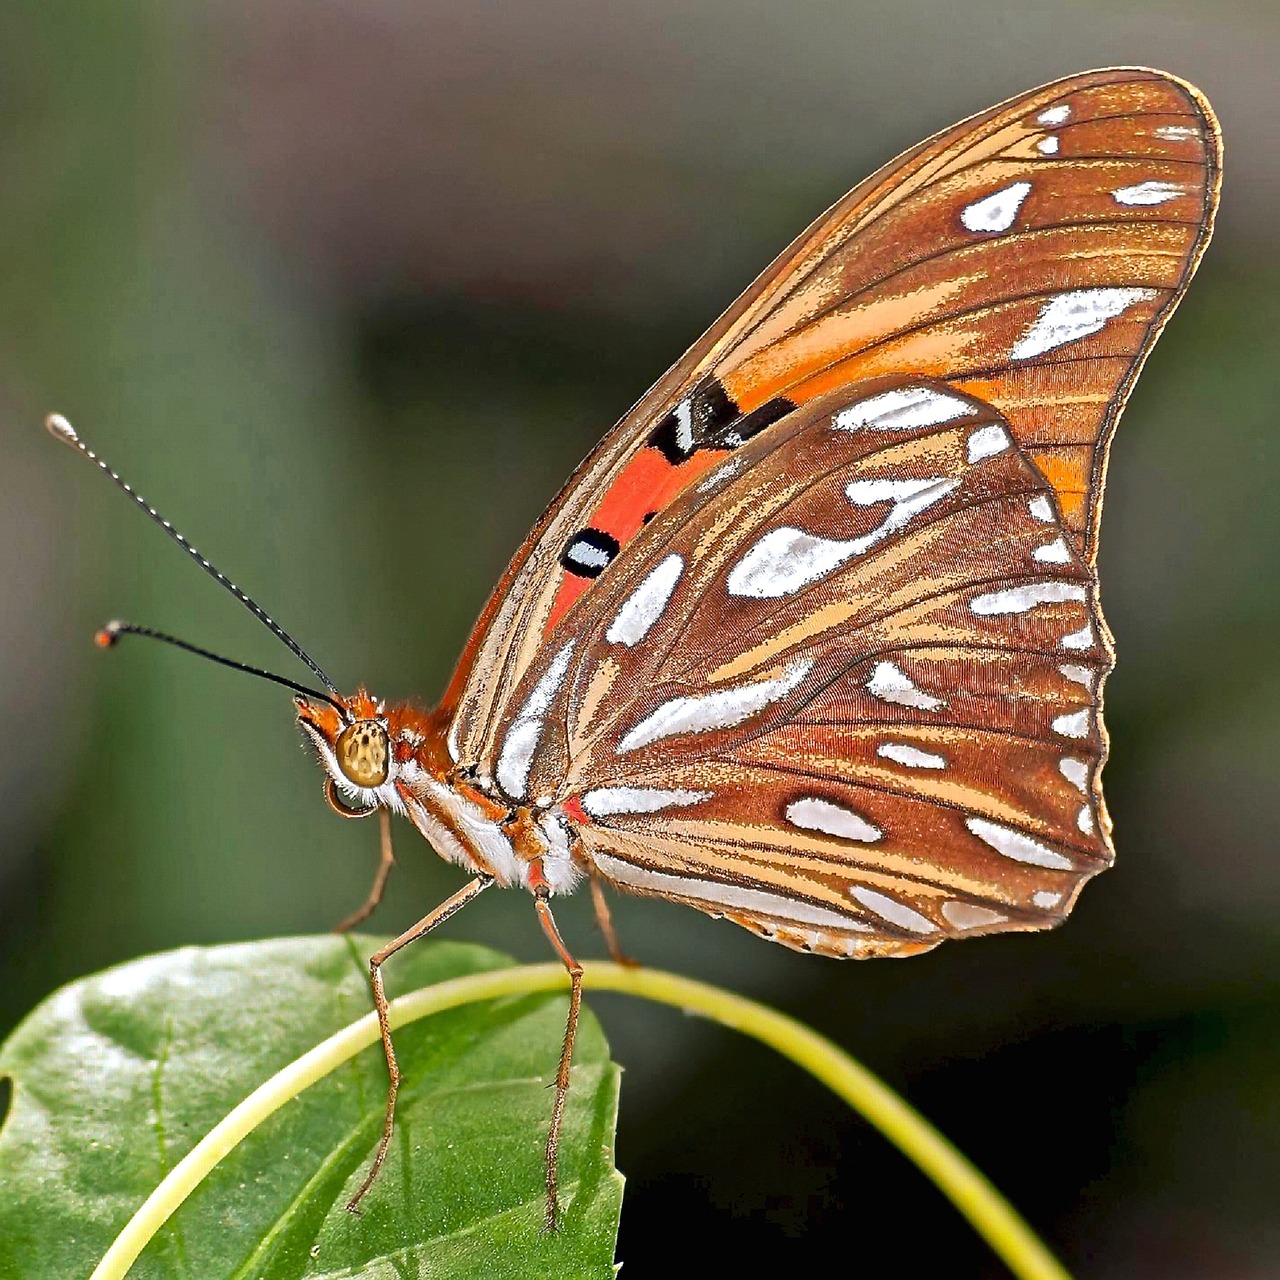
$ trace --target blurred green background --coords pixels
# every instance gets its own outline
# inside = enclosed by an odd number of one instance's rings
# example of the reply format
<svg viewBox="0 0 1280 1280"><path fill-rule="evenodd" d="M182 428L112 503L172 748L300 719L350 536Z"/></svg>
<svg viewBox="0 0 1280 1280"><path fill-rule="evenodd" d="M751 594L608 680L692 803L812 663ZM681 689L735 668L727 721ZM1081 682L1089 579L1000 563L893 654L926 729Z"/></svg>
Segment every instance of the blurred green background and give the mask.
<svg viewBox="0 0 1280 1280"><path fill-rule="evenodd" d="M783 3L406 3L402 0L71 4L12 0L0 12L0 711L0 1032L63 981L153 948L326 929L362 899L375 861L375 831L331 816L282 694L170 651L128 643L106 658L88 640L113 615L169 629L224 652L298 675L287 654L119 497L38 428L55 408L308 647L344 688L365 680L382 695L434 698L505 559L581 455L799 228L873 168L940 126L1054 76L1121 61L1166 67L1199 83L1221 113L1228 154L1220 229L1194 287L1149 364L1117 437L1102 545L1104 600L1121 656L1107 693L1114 754L1106 776L1120 859L1058 933L952 945L909 963L844 964L794 955L686 910L633 900L615 905L625 945L646 961L731 984L806 1017L905 1091L1005 1189L1081 1276L1229 1279L1280 1275L1280 728L1280 449L1277 432L1280 251L1280 12L1261 2ZM892 1264L895 1274L1001 1275L929 1184L815 1087L744 1042L657 1011L596 999L626 1072L618 1160L630 1178L620 1250L630 1276L718 1266ZM403 928L460 882L407 827L380 928ZM488 897L449 927L451 934L546 958L526 895ZM580 954L601 953L586 901L566 904L562 924Z"/></svg>

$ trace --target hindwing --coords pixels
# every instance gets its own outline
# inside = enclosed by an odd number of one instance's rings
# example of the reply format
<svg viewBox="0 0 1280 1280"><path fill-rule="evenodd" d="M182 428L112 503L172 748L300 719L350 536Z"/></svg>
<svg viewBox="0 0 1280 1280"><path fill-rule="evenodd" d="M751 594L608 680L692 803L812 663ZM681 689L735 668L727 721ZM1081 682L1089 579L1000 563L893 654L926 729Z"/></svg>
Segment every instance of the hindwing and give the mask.
<svg viewBox="0 0 1280 1280"><path fill-rule="evenodd" d="M653 520L595 593L570 610L565 645L549 648L523 681L497 755L496 780L516 801L554 800L574 821L583 852L601 875L624 888L680 900L795 945L842 955L917 951L949 934L1044 926L1062 918L1082 882L1112 858L1098 775L1106 750L1099 708L1111 656L1091 570L1072 545L1051 487L1017 446L1008 423L987 405L939 383L896 380L817 399L788 418L772 440L751 442Z"/></svg>

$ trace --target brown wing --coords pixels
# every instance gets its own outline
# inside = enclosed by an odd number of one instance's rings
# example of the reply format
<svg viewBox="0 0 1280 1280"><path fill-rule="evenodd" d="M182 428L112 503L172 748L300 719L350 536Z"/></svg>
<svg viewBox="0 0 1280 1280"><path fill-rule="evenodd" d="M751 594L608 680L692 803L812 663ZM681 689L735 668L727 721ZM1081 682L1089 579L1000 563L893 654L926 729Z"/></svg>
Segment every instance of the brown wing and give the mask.
<svg viewBox="0 0 1280 1280"><path fill-rule="evenodd" d="M795 406L872 378L906 374L944 379L996 406L1051 489L1070 545L1086 566L1093 566L1107 448L1117 416L1142 361L1183 291L1209 238L1219 184L1220 142L1213 113L1196 89L1159 71L1112 68L1055 82L972 118L897 159L837 204L778 258L699 343L650 391L580 467L514 559L474 632L441 705L452 717L450 745L456 760L492 769L499 729L512 714L516 686L545 645L558 651L580 595L599 591L612 563L656 513L751 437L778 438Z"/></svg>
<svg viewBox="0 0 1280 1280"><path fill-rule="evenodd" d="M1051 487L1017 447L1008 424L988 406L939 383L894 380L819 399L787 418L774 439L752 441L652 522L600 587L565 619L572 639L546 653L517 691L518 714L500 736L496 780L514 799L553 798L576 820L582 849L603 876L623 888L682 901L795 945L839 955L909 954L955 934L1045 927L1063 918L1081 884L1112 858L1098 774L1106 751L1100 689L1112 661L1091 570L1071 544Z"/></svg>

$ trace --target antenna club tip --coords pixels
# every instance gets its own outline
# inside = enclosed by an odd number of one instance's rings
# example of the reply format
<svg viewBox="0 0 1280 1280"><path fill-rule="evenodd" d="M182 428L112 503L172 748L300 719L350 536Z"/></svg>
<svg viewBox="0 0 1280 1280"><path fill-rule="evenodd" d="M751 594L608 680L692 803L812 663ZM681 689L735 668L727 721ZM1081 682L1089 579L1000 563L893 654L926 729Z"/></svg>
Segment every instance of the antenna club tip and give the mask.
<svg viewBox="0 0 1280 1280"><path fill-rule="evenodd" d="M97 630L94 635L93 641L96 646L102 649L111 648L116 642L124 624L113 620Z"/></svg>
<svg viewBox="0 0 1280 1280"><path fill-rule="evenodd" d="M46 429L54 438L71 445L79 444L79 437L69 421L59 413L52 413L46 416L44 425Z"/></svg>

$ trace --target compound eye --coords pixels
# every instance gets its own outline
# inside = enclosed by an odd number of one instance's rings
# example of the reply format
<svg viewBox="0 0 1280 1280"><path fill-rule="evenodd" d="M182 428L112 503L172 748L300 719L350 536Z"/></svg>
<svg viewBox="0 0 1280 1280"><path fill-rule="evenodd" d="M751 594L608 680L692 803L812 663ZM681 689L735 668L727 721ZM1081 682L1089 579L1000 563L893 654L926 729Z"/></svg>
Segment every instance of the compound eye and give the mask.
<svg viewBox="0 0 1280 1280"><path fill-rule="evenodd" d="M386 782L389 769L389 743L386 731L377 721L361 720L350 725L337 737L336 756L342 772L349 781L360 787L375 788Z"/></svg>

